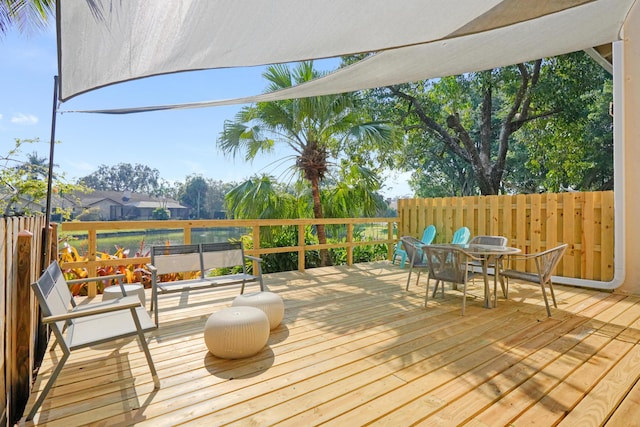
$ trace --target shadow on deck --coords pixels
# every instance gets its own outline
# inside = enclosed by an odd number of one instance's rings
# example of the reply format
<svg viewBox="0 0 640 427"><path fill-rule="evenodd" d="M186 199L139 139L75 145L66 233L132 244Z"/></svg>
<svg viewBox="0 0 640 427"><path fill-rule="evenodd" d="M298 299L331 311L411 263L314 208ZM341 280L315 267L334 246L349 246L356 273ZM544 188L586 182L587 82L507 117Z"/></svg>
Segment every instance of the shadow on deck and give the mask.
<svg viewBox="0 0 640 427"><path fill-rule="evenodd" d="M134 338L74 352L34 420L36 425L248 425L421 425L626 425L640 421L640 345L640 298L557 285L558 307L548 319L538 288L513 282L508 300L499 297L497 309L483 309L480 282L472 287L465 316L461 316L461 293L447 289L444 299L439 295L424 308L424 280L405 291L407 270L384 262L265 275L265 285L285 300L285 317L282 324L271 332L267 346L253 358L224 361L209 354L203 340L203 326L210 313L229 305L240 289L236 287L160 296L160 329L146 336L163 386L155 391L145 359ZM50 374L56 353L49 351L34 387L37 393Z"/></svg>

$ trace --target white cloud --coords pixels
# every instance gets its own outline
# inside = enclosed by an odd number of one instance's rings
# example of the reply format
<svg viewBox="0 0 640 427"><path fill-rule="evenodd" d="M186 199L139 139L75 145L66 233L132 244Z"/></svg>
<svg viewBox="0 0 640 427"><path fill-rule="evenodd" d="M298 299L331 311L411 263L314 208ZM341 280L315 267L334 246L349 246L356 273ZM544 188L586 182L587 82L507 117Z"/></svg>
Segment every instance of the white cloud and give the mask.
<svg viewBox="0 0 640 427"><path fill-rule="evenodd" d="M33 125L37 124L39 120L38 117L30 114L17 113L11 118L11 122L15 124L22 125Z"/></svg>
<svg viewBox="0 0 640 427"><path fill-rule="evenodd" d="M0 112L0 120L2 120L3 116Z"/></svg>

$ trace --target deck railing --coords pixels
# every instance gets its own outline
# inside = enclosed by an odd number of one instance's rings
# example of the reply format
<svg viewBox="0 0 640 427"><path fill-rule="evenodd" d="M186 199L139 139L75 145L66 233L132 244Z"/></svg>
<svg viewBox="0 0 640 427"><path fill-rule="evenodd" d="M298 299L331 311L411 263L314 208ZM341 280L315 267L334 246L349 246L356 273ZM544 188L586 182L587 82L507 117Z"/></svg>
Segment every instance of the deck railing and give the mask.
<svg viewBox="0 0 640 427"><path fill-rule="evenodd" d="M134 230L181 230L183 234L183 243L192 243L194 230L241 227L247 229L252 237L252 247L245 250L248 255L259 256L266 254L297 252L298 256L298 270L303 271L305 267L305 251L336 248L346 248L348 265L353 264L353 249L357 246L381 244L387 244L389 258L397 238L395 231L398 218L329 218L321 220L324 225L346 226L345 241L323 244L305 244L305 228L318 223L316 219L238 220L179 220L157 221L127 221L65 222L61 224L61 234L70 233L87 232L87 261L62 263L62 268L86 268L89 276L95 276L98 266L123 265L123 259L97 259L99 234L117 231L124 232ZM294 246L274 247L261 247L261 227L297 226L298 244ZM385 238L358 240L354 239L354 228L355 224L379 224L386 229ZM136 261L129 263L143 264L151 261L149 257L127 258ZM91 297L98 292L95 284L89 284L88 293Z"/></svg>

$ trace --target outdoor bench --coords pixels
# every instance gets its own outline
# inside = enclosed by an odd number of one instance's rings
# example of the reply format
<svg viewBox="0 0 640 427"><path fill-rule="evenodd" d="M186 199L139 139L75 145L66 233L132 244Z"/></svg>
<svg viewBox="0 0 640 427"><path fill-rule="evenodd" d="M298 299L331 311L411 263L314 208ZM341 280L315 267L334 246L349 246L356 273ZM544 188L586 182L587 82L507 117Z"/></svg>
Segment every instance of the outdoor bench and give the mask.
<svg viewBox="0 0 640 427"><path fill-rule="evenodd" d="M249 282L259 282L261 291L264 291L260 258L245 255L242 242L223 242L221 243L210 243L152 246L150 256L152 261L147 265L152 275L152 293L151 310L154 311L156 325L159 325L158 312L158 294L181 292L228 285L241 284L240 294L244 294L245 284ZM173 273L192 272L199 271L199 278L160 282L160 275ZM240 267L242 272L213 276L206 274L213 269L232 268ZM256 261L257 269L256 274L248 274L245 265L245 260Z"/></svg>

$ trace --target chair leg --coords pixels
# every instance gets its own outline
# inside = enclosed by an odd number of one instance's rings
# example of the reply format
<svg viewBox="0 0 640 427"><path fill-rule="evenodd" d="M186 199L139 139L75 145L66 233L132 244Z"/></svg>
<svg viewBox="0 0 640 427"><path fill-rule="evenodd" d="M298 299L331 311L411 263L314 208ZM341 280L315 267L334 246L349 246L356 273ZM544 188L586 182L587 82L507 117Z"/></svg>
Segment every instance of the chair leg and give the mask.
<svg viewBox="0 0 640 427"><path fill-rule="evenodd" d="M462 310L462 316L466 315L465 314L466 302L467 287L465 282L462 286L463 286L463 291Z"/></svg>
<svg viewBox="0 0 640 427"><path fill-rule="evenodd" d="M419 281L421 273L421 271L419 268L418 270L416 282L416 286L419 286Z"/></svg>
<svg viewBox="0 0 640 427"><path fill-rule="evenodd" d="M494 268L494 273L495 275L499 275L501 288L505 299L508 299L508 279L505 287L505 283L501 274L500 273L503 269L503 261L500 257L496 260L496 264Z"/></svg>
<svg viewBox="0 0 640 427"><path fill-rule="evenodd" d="M406 287L406 289L404 290L408 291L410 283L411 273L412 275L413 266L411 265L410 264L408 276Z"/></svg>
<svg viewBox="0 0 640 427"><path fill-rule="evenodd" d="M152 286L152 292L151 309L154 313L154 318L156 327L157 326L159 326L159 315L158 294L157 287L154 283Z"/></svg>
<svg viewBox="0 0 640 427"><path fill-rule="evenodd" d="M430 285L429 277L427 277L426 289L425 294L425 300L424 304L425 308L427 308L429 293L429 283Z"/></svg>
<svg viewBox="0 0 640 427"><path fill-rule="evenodd" d="M61 345L64 353L46 384L40 395L37 399L32 408L28 414L26 418L27 421L31 421L40 407L62 369L66 361L70 357L70 352Z"/></svg>
<svg viewBox="0 0 640 427"><path fill-rule="evenodd" d="M158 375L147 344L146 339L139 320L135 306L130 309L137 330L137 334L141 345L148 363L152 376L154 383L154 389L160 389L160 383Z"/></svg>
<svg viewBox="0 0 640 427"><path fill-rule="evenodd" d="M552 298L553 303L555 308L557 308L557 304L553 287L551 280L549 280L549 286Z"/></svg>
<svg viewBox="0 0 640 427"><path fill-rule="evenodd" d="M405 254L401 254L400 267L403 269L406 263L406 259L407 257L406 252Z"/></svg>
<svg viewBox="0 0 640 427"><path fill-rule="evenodd" d="M551 317L551 314L548 299L546 293L545 288L543 283L540 283L540 285L542 293L546 308L548 317Z"/></svg>
<svg viewBox="0 0 640 427"><path fill-rule="evenodd" d="M433 293L432 292L432 297L435 298L438 288L439 284L440 286L440 281L438 278L435 283ZM444 283L443 286L444 288Z"/></svg>
<svg viewBox="0 0 640 427"><path fill-rule="evenodd" d="M506 278L501 275L500 276L500 282L504 297L506 298L504 299L508 299L508 281L509 281L508 277Z"/></svg>

